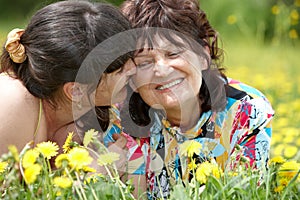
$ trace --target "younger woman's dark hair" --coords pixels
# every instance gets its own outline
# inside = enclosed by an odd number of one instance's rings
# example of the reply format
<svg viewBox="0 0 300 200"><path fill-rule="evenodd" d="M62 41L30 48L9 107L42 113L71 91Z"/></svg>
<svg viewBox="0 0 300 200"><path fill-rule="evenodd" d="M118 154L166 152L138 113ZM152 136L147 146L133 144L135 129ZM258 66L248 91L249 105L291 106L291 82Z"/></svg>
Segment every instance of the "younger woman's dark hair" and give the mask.
<svg viewBox="0 0 300 200"><path fill-rule="evenodd" d="M78 71L87 55L100 43L116 34L129 30L131 27L128 21L116 7L108 4L98 3L94 3L86 1L61 1L49 5L37 11L35 15L33 16L20 39L20 43L25 47L25 51L27 58L23 63L16 63L11 60L8 52L3 47L3 52L1 56L1 67L0 72L7 72L17 79L21 80L29 92L34 96L41 99L45 99L55 107L61 95L61 89L64 84L68 82L74 82ZM97 66L90 69L88 73L93 74L96 70L107 73L110 73L123 67L123 64L132 56L130 54L121 56L108 66ZM108 117L103 117L104 121L109 122ZM107 108L102 111L108 113Z"/></svg>
<svg viewBox="0 0 300 200"><path fill-rule="evenodd" d="M209 110L217 111L222 110L226 107L226 103L224 84L227 84L226 78L223 67L221 65L223 57L223 51L218 46L218 33L213 29L208 20L205 13L200 9L198 0L126 0L121 6L121 12L127 17L131 23L133 28L140 28L144 29L143 39L145 40L148 46L151 41L151 37L147 37L147 33L151 27L155 27L167 29L183 34L185 37L190 39L184 41L189 43L191 49L196 53L200 53L192 42L188 41L195 41L204 48L209 48L210 54L211 64L207 70L202 71L203 76L202 83L199 93L199 97L202 102L201 108L203 113ZM143 100L138 93L133 93L129 100L128 99L129 108L123 108L130 111L126 114L131 116L133 121L139 125L144 126L150 123L151 120L148 112L150 108ZM162 38L168 40L173 43L176 39L163 31L163 34L159 33L157 34ZM220 80L222 76L224 80Z"/></svg>
<svg viewBox="0 0 300 200"><path fill-rule="evenodd" d="M130 24L116 8L107 4L92 3L87 1L61 1L47 6L38 11L31 19L24 33L21 37L20 42L25 48L27 58L22 64L14 63L10 58L8 52L4 49L1 58L1 72L13 71L16 77L22 81L30 93L38 98L54 100L55 93L64 83L75 81L77 73L83 61L90 51L103 41L116 34L130 29ZM107 66L98 66L104 70L108 67L110 72L115 71L123 66L114 64Z"/></svg>

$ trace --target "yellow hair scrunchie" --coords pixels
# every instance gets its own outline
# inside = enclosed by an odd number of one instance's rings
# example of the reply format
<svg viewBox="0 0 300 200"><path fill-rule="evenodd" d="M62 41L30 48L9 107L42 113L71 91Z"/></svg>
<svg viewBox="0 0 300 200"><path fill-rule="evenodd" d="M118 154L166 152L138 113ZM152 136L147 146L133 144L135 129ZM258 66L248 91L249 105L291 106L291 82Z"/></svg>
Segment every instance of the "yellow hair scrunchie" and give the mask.
<svg viewBox="0 0 300 200"><path fill-rule="evenodd" d="M5 44L5 48L8 52L10 56L11 59L16 63L21 63L25 61L27 57L25 53L25 48L20 42L20 38L23 34L24 33L24 29L20 29L16 28L9 32L7 36L7 40Z"/></svg>

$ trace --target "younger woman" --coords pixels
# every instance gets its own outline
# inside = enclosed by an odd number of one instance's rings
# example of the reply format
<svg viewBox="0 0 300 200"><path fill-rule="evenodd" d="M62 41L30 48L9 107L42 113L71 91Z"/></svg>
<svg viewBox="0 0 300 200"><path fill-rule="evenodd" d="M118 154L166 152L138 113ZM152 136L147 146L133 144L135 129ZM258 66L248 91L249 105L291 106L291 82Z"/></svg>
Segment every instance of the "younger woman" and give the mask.
<svg viewBox="0 0 300 200"><path fill-rule="evenodd" d="M113 62L105 62L108 64L95 63L91 66L85 65L84 78L76 79L83 62L87 56L97 45L115 35L130 29L129 21L114 7L106 4L93 3L86 1L61 1L47 6L37 11L30 21L26 29L15 29L9 33L1 57L0 91L1 95L0 102L1 109L0 116L0 155L7 151L7 146L13 144L20 150L31 140L34 144L50 140L62 145L68 133L74 130L74 121L81 117L95 106L108 106L112 103L112 95L123 97L115 101L120 101L125 98L126 90L125 86L128 81L130 66L122 67L129 58L130 54L123 55ZM105 129L109 124L108 115L99 119ZM112 43L104 52L112 52L119 47ZM108 113L107 107L101 109L103 113ZM104 74L100 81L102 71Z"/></svg>

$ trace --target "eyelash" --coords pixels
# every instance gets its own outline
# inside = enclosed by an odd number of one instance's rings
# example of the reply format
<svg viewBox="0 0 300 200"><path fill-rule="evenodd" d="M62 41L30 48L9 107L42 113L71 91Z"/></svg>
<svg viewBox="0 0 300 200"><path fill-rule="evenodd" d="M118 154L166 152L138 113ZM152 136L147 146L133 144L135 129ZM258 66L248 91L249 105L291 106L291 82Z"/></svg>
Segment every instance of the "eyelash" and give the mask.
<svg viewBox="0 0 300 200"><path fill-rule="evenodd" d="M172 53L168 53L167 56L168 57L170 57L173 58L171 57L176 58L178 55L179 57L180 52L170 52Z"/></svg>
<svg viewBox="0 0 300 200"><path fill-rule="evenodd" d="M147 66L152 64L154 62L150 61L146 61L144 62L143 62L139 64L137 64L137 67L142 68L148 67Z"/></svg>
<svg viewBox="0 0 300 200"><path fill-rule="evenodd" d="M172 58L170 59L174 58L177 58L182 52L180 51L178 52L168 52L165 54L166 58ZM136 67L143 68L147 67L148 66L149 66L155 62L153 61L145 61L139 64L136 64Z"/></svg>

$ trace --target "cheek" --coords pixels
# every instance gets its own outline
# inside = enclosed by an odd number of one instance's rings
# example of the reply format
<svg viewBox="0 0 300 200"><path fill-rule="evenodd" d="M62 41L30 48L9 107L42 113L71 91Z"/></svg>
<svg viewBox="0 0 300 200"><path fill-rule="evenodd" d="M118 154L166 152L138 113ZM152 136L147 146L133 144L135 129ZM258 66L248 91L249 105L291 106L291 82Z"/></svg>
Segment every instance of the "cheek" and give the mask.
<svg viewBox="0 0 300 200"><path fill-rule="evenodd" d="M99 101L100 101L106 96L108 96L106 91L109 89L104 86L101 87L100 85L95 92L94 94L95 96L94 95L96 105L98 105Z"/></svg>
<svg viewBox="0 0 300 200"><path fill-rule="evenodd" d="M146 84L146 81L144 77L143 79L143 77L140 73L137 75L133 76L132 80L133 80L134 85L138 88Z"/></svg>
<svg viewBox="0 0 300 200"><path fill-rule="evenodd" d="M102 93L108 89L107 86L106 78L104 77L102 77L102 78L96 89L96 97L100 97L99 96L101 97Z"/></svg>
<svg viewBox="0 0 300 200"><path fill-rule="evenodd" d="M143 86L137 89L137 90L139 93L141 97L147 104L151 106L152 105L157 103L156 98L156 97L150 89L146 86Z"/></svg>
<svg viewBox="0 0 300 200"><path fill-rule="evenodd" d="M111 93L115 92L119 90L125 86L125 77L124 77L120 75L113 75L115 76L111 76L107 81L107 85L108 85L107 89L110 90L107 92Z"/></svg>
<svg viewBox="0 0 300 200"><path fill-rule="evenodd" d="M199 71L195 71L197 72L194 72L193 76L191 76L191 78L190 82L191 86L193 89L195 94L197 95L199 93L202 83L202 73L199 73Z"/></svg>
<svg viewBox="0 0 300 200"><path fill-rule="evenodd" d="M133 90L147 90L146 88L149 83L151 83L151 77L148 77L147 74L142 75L142 74L138 73L140 74L132 76L130 85L131 86Z"/></svg>

